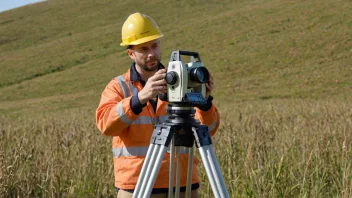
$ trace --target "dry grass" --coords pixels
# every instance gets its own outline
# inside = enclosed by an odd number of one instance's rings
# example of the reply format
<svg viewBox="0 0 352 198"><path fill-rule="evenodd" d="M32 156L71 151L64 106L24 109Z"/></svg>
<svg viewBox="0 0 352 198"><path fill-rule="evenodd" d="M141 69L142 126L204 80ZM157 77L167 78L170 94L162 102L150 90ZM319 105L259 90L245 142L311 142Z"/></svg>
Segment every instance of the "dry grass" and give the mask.
<svg viewBox="0 0 352 198"><path fill-rule="evenodd" d="M234 107L232 111L224 112L222 117L223 122L216 139L215 148L232 196L245 197L352 197L352 164L351 160L352 152L351 144L352 120L352 107L350 102L318 101L288 101L272 101L242 104Z"/></svg>
<svg viewBox="0 0 352 198"><path fill-rule="evenodd" d="M1 158L1 190L0 197L95 197L99 195L104 195L113 194L112 160L111 155L110 140L99 135L94 124L94 113L85 111L71 111L57 117L53 116L22 120L20 119L8 119L3 117L1 120L1 156L6 156Z"/></svg>
<svg viewBox="0 0 352 198"><path fill-rule="evenodd" d="M0 136L0 197L114 197L111 145L111 139L100 134L94 124L94 110L99 101L100 94L110 79L126 71L130 63L124 48L119 46L121 25L128 15L137 11L150 15L157 21L165 36L162 40L163 63L167 65L170 53L175 49L197 51L215 79L216 87L213 94L221 113L221 127L214 139L215 147L231 197L352 197L351 137L352 127L352 94L351 56L352 2L343 0L311 1L297 0L293 1L275 0L266 1L222 0L203 1L195 0L166 1L162 0L145 1L97 0L52 0L0 14ZM201 171L203 181L201 191L202 197L212 196L204 171Z"/></svg>
<svg viewBox="0 0 352 198"><path fill-rule="evenodd" d="M352 160L351 136L352 126L352 102L339 101L267 100L260 102L240 103L235 105L219 106L222 117L221 127L214 139L214 145L223 174L231 197L352 197ZM94 111L76 110L57 115L22 120L4 117L0 120L1 140L0 161L1 197L114 197L112 157L110 150L110 138L105 137L99 133L94 124ZM204 170L201 169L202 184L201 191L202 197L212 197L211 190Z"/></svg>

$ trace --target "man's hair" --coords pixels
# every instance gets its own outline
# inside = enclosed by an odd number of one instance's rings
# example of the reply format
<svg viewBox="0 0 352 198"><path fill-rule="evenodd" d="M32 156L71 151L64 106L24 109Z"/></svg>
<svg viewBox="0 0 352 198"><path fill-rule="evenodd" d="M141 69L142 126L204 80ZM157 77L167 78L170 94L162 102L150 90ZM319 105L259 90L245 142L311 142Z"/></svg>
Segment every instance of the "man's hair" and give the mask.
<svg viewBox="0 0 352 198"><path fill-rule="evenodd" d="M129 45L125 48L127 49L131 49L135 46L133 45ZM157 42L160 43L160 39L157 39Z"/></svg>

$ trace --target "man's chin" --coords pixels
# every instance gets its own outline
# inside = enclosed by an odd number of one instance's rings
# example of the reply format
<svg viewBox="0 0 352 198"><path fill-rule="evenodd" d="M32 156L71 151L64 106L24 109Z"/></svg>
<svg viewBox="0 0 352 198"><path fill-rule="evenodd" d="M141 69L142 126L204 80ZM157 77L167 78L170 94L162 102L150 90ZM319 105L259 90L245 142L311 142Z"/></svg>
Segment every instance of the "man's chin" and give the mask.
<svg viewBox="0 0 352 198"><path fill-rule="evenodd" d="M158 64L153 64L155 65L147 65L143 68L147 71L151 71L149 72L156 71L158 70Z"/></svg>
<svg viewBox="0 0 352 198"><path fill-rule="evenodd" d="M148 62L145 67L148 71L156 71L158 69L158 65L159 65L158 61L154 61L156 62Z"/></svg>

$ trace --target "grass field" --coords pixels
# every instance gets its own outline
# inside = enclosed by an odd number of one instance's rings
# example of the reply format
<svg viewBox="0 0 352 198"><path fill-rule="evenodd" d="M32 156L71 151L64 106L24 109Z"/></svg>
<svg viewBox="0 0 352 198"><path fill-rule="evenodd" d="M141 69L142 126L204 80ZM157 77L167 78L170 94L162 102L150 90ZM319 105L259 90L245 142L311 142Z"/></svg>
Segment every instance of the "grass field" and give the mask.
<svg viewBox="0 0 352 198"><path fill-rule="evenodd" d="M209 1L194 0L168 1L154 0L149 2L105 0L68 1L50 0L0 14L0 197L114 197L111 146L111 139L100 134L95 125L94 115L102 91L110 79L127 70L130 63L124 48L120 47L120 31L122 24L129 14L138 11L152 16L158 23L165 36L162 40L163 64L167 65L171 51L175 49L197 51L215 79L214 102L221 114L221 125L214 139L214 146L231 197L352 197L352 191L352 24L352 3L346 0L304 1L263 0ZM201 165L201 197L213 197L204 171Z"/></svg>

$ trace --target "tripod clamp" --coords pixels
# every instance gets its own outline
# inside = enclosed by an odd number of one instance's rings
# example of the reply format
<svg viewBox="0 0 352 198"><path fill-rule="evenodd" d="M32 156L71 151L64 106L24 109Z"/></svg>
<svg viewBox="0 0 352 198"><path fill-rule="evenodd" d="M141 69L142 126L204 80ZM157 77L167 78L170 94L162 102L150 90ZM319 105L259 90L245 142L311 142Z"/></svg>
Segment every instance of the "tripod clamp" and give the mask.
<svg viewBox="0 0 352 198"><path fill-rule="evenodd" d="M181 130L177 130L178 126L174 125L166 126L168 125L155 125L153 133L150 142L150 144L154 144L163 145L167 147L169 146L173 136L174 134L175 142L175 146L193 147L193 140L194 140L197 148L208 145L212 145L212 141L206 125L200 125L198 126L198 130L193 131L193 134L187 133L185 133Z"/></svg>

